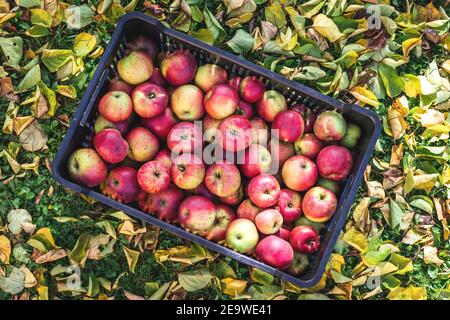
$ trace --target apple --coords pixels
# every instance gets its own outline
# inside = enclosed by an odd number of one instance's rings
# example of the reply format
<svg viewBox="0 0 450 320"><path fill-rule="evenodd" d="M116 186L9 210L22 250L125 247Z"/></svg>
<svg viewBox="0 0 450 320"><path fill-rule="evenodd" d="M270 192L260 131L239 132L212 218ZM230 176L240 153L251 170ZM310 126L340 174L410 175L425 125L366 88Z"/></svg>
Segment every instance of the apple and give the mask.
<svg viewBox="0 0 450 320"><path fill-rule="evenodd" d="M69 158L67 165L69 176L76 182L82 185L89 187L94 187L99 185L106 179L107 173L107 168L105 164L95 150L88 148L80 148L73 152Z"/></svg>
<svg viewBox="0 0 450 320"><path fill-rule="evenodd" d="M318 116L316 121L314 125L314 132L316 136L320 139L324 141L338 141L342 139L345 135L347 129L347 125L345 120L343 116L339 113L335 111L325 111Z"/></svg>
<svg viewBox="0 0 450 320"><path fill-rule="evenodd" d="M137 181L137 172L134 168L126 166L120 166L112 169L108 174L106 179L100 186L102 193L108 196L114 200L124 203L128 203L133 202L137 200L141 192L140 188Z"/></svg>
<svg viewBox="0 0 450 320"><path fill-rule="evenodd" d="M126 140L122 138L122 137L119 131L115 129L104 129L95 135L93 139L93 144L95 149L102 159L111 164L116 164L124 160L129 150L129 146Z"/></svg>
<svg viewBox="0 0 450 320"><path fill-rule="evenodd" d="M298 155L302 155L307 157L311 159L312 160L316 159L316 158L320 151L324 146L324 143L313 134L312 133L308 133L304 135L294 143L295 153Z"/></svg>
<svg viewBox="0 0 450 320"><path fill-rule="evenodd" d="M243 164L240 164L240 168L243 175L247 177L251 178L258 175L262 173L267 173L270 169L272 164L271 155L269 151L264 147L260 145L256 144L252 144L249 148L245 150Z"/></svg>
<svg viewBox="0 0 450 320"><path fill-rule="evenodd" d="M186 84L179 87L175 89L171 97L171 102L173 111L180 120L185 121L193 121L201 119L205 113L204 101L204 95L200 88L194 85L190 84Z"/></svg>
<svg viewBox="0 0 450 320"><path fill-rule="evenodd" d="M276 236L272 235L267 237L266 237L259 242L256 248L255 253L256 257L263 262L275 268L284 269L290 266L292 262L294 257L294 253L293 249L290 244L290 243Z"/></svg>
<svg viewBox="0 0 450 320"><path fill-rule="evenodd" d="M143 127L136 127L130 131L126 137L129 147L128 157L132 160L139 162L144 162L153 159L159 150L160 145L158 140L156 136L149 130Z"/></svg>
<svg viewBox="0 0 450 320"><path fill-rule="evenodd" d="M239 92L243 100L250 103L256 103L260 101L263 97L265 90L265 86L263 82L255 76L247 76L240 81L239 88Z"/></svg>
<svg viewBox="0 0 450 320"><path fill-rule="evenodd" d="M237 191L229 196L223 197L219 197L218 200L224 204L232 206L236 206L237 205L241 202L244 196L243 186L240 186Z"/></svg>
<svg viewBox="0 0 450 320"><path fill-rule="evenodd" d="M137 85L146 81L152 76L153 71L154 67L153 62L151 56L147 52L143 51L133 51L127 55L123 58L117 63L117 70L120 76L123 80L129 84L133 85Z"/></svg>
<svg viewBox="0 0 450 320"><path fill-rule="evenodd" d="M331 219L336 209L337 205L337 199L334 193L324 187L316 186L307 191L305 195L303 200L302 205L303 214L310 220L316 222L325 222Z"/></svg>
<svg viewBox="0 0 450 320"><path fill-rule="evenodd" d="M166 86L166 82L162 74L160 69L156 67L155 66L152 75L148 81L151 83L155 84L162 87Z"/></svg>
<svg viewBox="0 0 450 320"><path fill-rule="evenodd" d="M320 245L320 239L318 234L315 229L309 226L298 226L291 230L290 241L292 248L296 251L300 253L310 254L315 253L318 249Z"/></svg>
<svg viewBox="0 0 450 320"><path fill-rule="evenodd" d="M208 114L215 119L224 119L231 115L235 112L237 107L239 103L239 96L236 90L227 84L217 84L209 90L206 94L204 98L204 103L205 109Z"/></svg>
<svg viewBox="0 0 450 320"><path fill-rule="evenodd" d="M319 233L323 227L324 225L323 223L312 221L308 219L305 215L302 215L301 217L294 222L294 226L309 226L315 229L316 232Z"/></svg>
<svg viewBox="0 0 450 320"><path fill-rule="evenodd" d="M277 167L273 170L281 168L288 159L295 155L294 144L290 142L285 142L274 139L269 140L269 150L271 154L272 158L272 165Z"/></svg>
<svg viewBox="0 0 450 320"><path fill-rule="evenodd" d="M232 221L236 219L234 211L229 207L225 205L221 204L217 204L216 206L215 219L212 228L208 231L206 235L206 239L213 241L220 241L225 240L226 232L228 226Z"/></svg>
<svg viewBox="0 0 450 320"><path fill-rule="evenodd" d="M202 196L207 198L213 201L215 200L215 196L208 190L203 181L200 185L193 189L188 191L193 194Z"/></svg>
<svg viewBox="0 0 450 320"><path fill-rule="evenodd" d="M262 209L253 204L250 199L245 199L239 206L237 210L237 217L240 218L244 218L250 220L254 222L256 215L260 213Z"/></svg>
<svg viewBox="0 0 450 320"><path fill-rule="evenodd" d="M287 223L293 222L299 218L302 214L302 196L297 192L286 188L281 190L278 202L279 211L283 217L283 221Z"/></svg>
<svg viewBox="0 0 450 320"><path fill-rule="evenodd" d="M185 84L193 80L196 74L197 68L197 60L188 50L180 49L170 53L168 53L161 62L160 66L162 74L168 83L175 86L180 86Z"/></svg>
<svg viewBox="0 0 450 320"><path fill-rule="evenodd" d="M159 151L153 159L153 160L158 161L159 161L170 170L172 166L172 161L171 154L170 150L166 149L163 149Z"/></svg>
<svg viewBox="0 0 450 320"><path fill-rule="evenodd" d="M182 227L186 230L195 234L206 235L212 227L213 227L216 215L216 207L212 201L204 197L200 196L190 196L182 201L179 207L178 212L178 221Z"/></svg>
<svg viewBox="0 0 450 320"><path fill-rule="evenodd" d="M287 110L287 103L285 98L282 94L275 90L269 90L264 93L262 98L257 105L257 112L259 116L263 119L268 122L272 122L275 118L278 113Z"/></svg>
<svg viewBox="0 0 450 320"><path fill-rule="evenodd" d="M291 107L291 111L292 110L299 112L302 116L304 121L304 132L307 133L312 133L314 130L314 124L317 118L314 112L304 104L296 104Z"/></svg>
<svg viewBox="0 0 450 320"><path fill-rule="evenodd" d="M333 181L328 179L322 178L324 177L319 177L317 184L317 185L325 188L331 191L336 195L339 193L340 189L339 183L337 181Z"/></svg>
<svg viewBox="0 0 450 320"><path fill-rule="evenodd" d="M240 173L238 169L234 164L222 163L218 163L211 165L207 168L205 178L205 185L210 192L215 195L219 197L227 197L237 192L241 184L241 178Z"/></svg>
<svg viewBox="0 0 450 320"><path fill-rule="evenodd" d="M156 116L160 114L164 111L167 106L169 98L168 92L163 87L149 82L145 82L134 89L132 93L132 98L134 110L140 117L145 118L151 118Z"/></svg>
<svg viewBox="0 0 450 320"><path fill-rule="evenodd" d="M142 125L147 128L151 130L160 140L165 140L169 132L178 121L173 112L169 106L164 109L164 111L160 114L151 118L145 118L141 120Z"/></svg>
<svg viewBox="0 0 450 320"><path fill-rule="evenodd" d="M129 125L128 121L117 122L113 122L106 120L103 116L99 115L96 120L94 124L94 132L97 133L104 129L110 128L115 129L117 129L123 136L127 133Z"/></svg>
<svg viewBox="0 0 450 320"><path fill-rule="evenodd" d="M270 235L278 232L283 224L283 217L279 211L275 209L266 209L256 215L254 222L259 232L266 235Z"/></svg>
<svg viewBox="0 0 450 320"><path fill-rule="evenodd" d="M103 95L99 102L98 106L99 114L107 120L113 122L121 122L127 120L130 116L133 110L133 104L131 99L129 95L124 92L120 91L111 91Z"/></svg>
<svg viewBox="0 0 450 320"><path fill-rule="evenodd" d="M127 43L127 47L128 51L133 51L140 50L145 51L149 54L152 59L152 60L156 60L158 56L159 52L159 45L151 38L145 35L137 35L130 39Z"/></svg>
<svg viewBox="0 0 450 320"><path fill-rule="evenodd" d="M125 93L130 96L133 90L133 86L132 86L119 78L120 77L116 77L111 80L110 81L108 85L108 91L121 91Z"/></svg>
<svg viewBox="0 0 450 320"><path fill-rule="evenodd" d="M353 159L350 151L346 148L342 146L332 145L326 147L320 151L316 161L317 167L321 176L327 179L335 181L341 181L346 178L347 178L350 173L353 166Z"/></svg>
<svg viewBox="0 0 450 320"><path fill-rule="evenodd" d="M242 115L246 117L247 119L251 119L252 118L254 113L253 110L253 106L249 103L242 100L239 100L239 102L235 112L235 114Z"/></svg>
<svg viewBox="0 0 450 320"><path fill-rule="evenodd" d="M297 112L289 110L285 110L278 113L274 119L272 125L272 134L280 140L284 142L294 142L302 136L304 131L304 122L302 116Z"/></svg>
<svg viewBox="0 0 450 320"><path fill-rule="evenodd" d="M194 123L190 122L180 122L173 127L169 132L167 138L167 145L170 150L174 153L178 154L183 153L190 153L201 154L202 148L202 134L201 129L197 127Z"/></svg>
<svg viewBox="0 0 450 320"><path fill-rule="evenodd" d="M241 151L245 149L250 145L252 134L252 126L249 120L243 116L237 115L233 115L221 121L218 127L217 137L219 145L226 151L235 152Z"/></svg>
<svg viewBox="0 0 450 320"><path fill-rule="evenodd" d="M228 246L237 251L241 253L248 253L252 252L258 243L259 235L256 226L251 220L239 218L232 221L228 226L226 233L226 242Z"/></svg>
<svg viewBox="0 0 450 320"><path fill-rule="evenodd" d="M287 187L293 190L298 191L305 191L312 187L316 184L318 177L318 171L316 166L314 162L308 158L299 154L288 159L284 164L282 168L282 178Z"/></svg>
<svg viewBox="0 0 450 320"><path fill-rule="evenodd" d="M264 120L258 117L254 117L252 118L251 118L250 122L252 126L252 136L251 143L254 144L259 144L265 146L266 146L269 138L269 130L267 125Z"/></svg>
<svg viewBox="0 0 450 320"><path fill-rule="evenodd" d="M287 270L288 273L295 276L299 276L304 273L307 268L309 264L308 257L308 255L297 252L294 252L294 256L292 262Z"/></svg>
<svg viewBox="0 0 450 320"><path fill-rule="evenodd" d="M281 192L279 184L275 177L267 174L263 174L253 177L247 187L248 192L247 192L250 199L254 204L261 208L266 208L270 207L274 205L278 202L279 196Z"/></svg>
<svg viewBox="0 0 450 320"><path fill-rule="evenodd" d="M289 241L290 239L290 233L291 231L287 228L283 226L274 234L274 235L286 241Z"/></svg>
<svg viewBox="0 0 450 320"><path fill-rule="evenodd" d="M213 118L207 114L203 117L202 123L203 135L204 142L205 141L209 143L210 143L214 142L216 137L217 129L221 121Z"/></svg>
<svg viewBox="0 0 450 320"><path fill-rule="evenodd" d="M148 161L139 168L137 176L139 187L140 185L141 189L148 193L156 193L160 192L164 190L169 186L171 177L169 169L160 161Z"/></svg>
<svg viewBox="0 0 450 320"><path fill-rule="evenodd" d="M180 155L173 159L173 163L171 169L171 174L174 184L180 188L186 190L193 189L197 187L202 183L205 176L205 166L200 158L193 154L185 153Z"/></svg>
<svg viewBox="0 0 450 320"><path fill-rule="evenodd" d="M344 137L343 138L340 142L340 144L350 149L354 148L357 144L358 141L361 136L361 129L357 126L354 124L350 123L347 125L347 129Z"/></svg>
<svg viewBox="0 0 450 320"><path fill-rule="evenodd" d="M232 87L237 91L239 91L241 80L242 82L242 78L238 76L236 76L232 78L228 81L228 84Z"/></svg>
<svg viewBox="0 0 450 320"><path fill-rule="evenodd" d="M228 75L226 70L219 66L215 64L206 64L199 67L195 76L195 84L205 92L207 92L212 89L216 85L226 83L228 79Z"/></svg>
<svg viewBox="0 0 450 320"><path fill-rule="evenodd" d="M168 184L170 185L164 190L157 193L151 194L147 194L145 198L139 201L138 204L141 210L156 216L160 219L167 222L176 222L178 214L177 211L180 204L184 197L183 192L172 184Z"/></svg>

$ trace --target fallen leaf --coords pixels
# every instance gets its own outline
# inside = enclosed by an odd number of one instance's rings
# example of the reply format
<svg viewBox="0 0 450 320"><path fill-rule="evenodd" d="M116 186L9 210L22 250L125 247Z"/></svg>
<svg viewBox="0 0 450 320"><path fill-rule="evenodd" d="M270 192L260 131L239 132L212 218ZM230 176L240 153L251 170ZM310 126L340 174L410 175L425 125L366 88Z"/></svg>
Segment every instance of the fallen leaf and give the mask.
<svg viewBox="0 0 450 320"><path fill-rule="evenodd" d="M124 246L123 245L123 249L129 268L129 269L133 274L135 271L136 266L140 255L140 252L128 248Z"/></svg>
<svg viewBox="0 0 450 320"><path fill-rule="evenodd" d="M207 286L211 282L212 276L209 270L205 268L201 268L195 270L179 273L178 274L178 280L180 284L186 291L191 292L196 291L202 289Z"/></svg>
<svg viewBox="0 0 450 320"><path fill-rule="evenodd" d="M35 120L22 131L19 135L19 140L23 148L28 151L37 151L42 149L46 144L48 139L46 134L43 130L39 123Z"/></svg>
<svg viewBox="0 0 450 320"><path fill-rule="evenodd" d="M0 262L3 264L9 264L9 261L11 253L11 245L9 240L6 236L2 235L0 235Z"/></svg>
<svg viewBox="0 0 450 320"><path fill-rule="evenodd" d="M421 287L408 286L407 288L401 287L396 288L391 291L388 295L387 298L390 300L426 300L427 296L426 289Z"/></svg>
<svg viewBox="0 0 450 320"><path fill-rule="evenodd" d="M336 42L338 40L344 36L339 30L337 26L332 19L328 18L325 14L319 14L313 18L313 23L312 27L320 34L325 37L332 43Z"/></svg>
<svg viewBox="0 0 450 320"><path fill-rule="evenodd" d="M436 247L430 246L424 246L423 249L424 258L424 262L427 264L434 264L438 266L440 266L445 262L437 256L438 252L438 251Z"/></svg>

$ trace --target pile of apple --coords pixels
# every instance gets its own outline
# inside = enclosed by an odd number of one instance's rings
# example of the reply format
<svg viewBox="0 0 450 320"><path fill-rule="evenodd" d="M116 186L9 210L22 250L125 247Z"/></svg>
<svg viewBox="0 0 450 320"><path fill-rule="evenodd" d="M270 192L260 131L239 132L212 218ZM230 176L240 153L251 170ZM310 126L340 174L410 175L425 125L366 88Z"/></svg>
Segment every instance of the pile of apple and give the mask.
<svg viewBox="0 0 450 320"><path fill-rule="evenodd" d="M145 36L138 36L129 41L126 55L117 64L118 77L110 81L107 91L99 100L91 148L82 148L75 151L68 160L68 171L71 178L78 183L88 187L99 186L102 193L117 201L128 203L136 202L140 209L169 223L177 223L184 229L213 241L219 242L241 253L251 254L268 265L285 270L294 275L303 273L308 264L308 255L317 251L320 244L320 233L323 223L331 219L337 207L340 184L350 173L353 163L353 153L349 150L355 147L361 134L360 128L346 121L340 113L330 110L317 114L303 104L288 106L286 99L280 92L266 88L264 82L256 76L231 77L224 68L213 64L199 65L194 55L185 49L159 53L157 44ZM213 163L207 163L202 152L212 147L216 148ZM217 148L227 154L227 159L217 157ZM241 155L241 162L230 161L230 157ZM269 170L274 168L281 168L275 172Z"/></svg>

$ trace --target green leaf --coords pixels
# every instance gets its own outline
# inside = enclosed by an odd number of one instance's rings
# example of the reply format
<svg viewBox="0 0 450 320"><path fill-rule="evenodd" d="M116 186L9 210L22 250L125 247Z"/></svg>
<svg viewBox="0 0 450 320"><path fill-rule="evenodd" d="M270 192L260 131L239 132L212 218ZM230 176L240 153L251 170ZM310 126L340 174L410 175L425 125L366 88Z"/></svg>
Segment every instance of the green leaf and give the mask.
<svg viewBox="0 0 450 320"><path fill-rule="evenodd" d="M278 28L283 28L286 24L286 17L280 4L274 3L273 4L265 8L265 16L266 20L270 22Z"/></svg>
<svg viewBox="0 0 450 320"><path fill-rule="evenodd" d="M397 229L401 224L404 213L404 212L398 204L392 199L390 199L390 205L391 221L391 225L393 229Z"/></svg>
<svg viewBox="0 0 450 320"><path fill-rule="evenodd" d="M211 11L206 7L205 7L203 11L203 13L206 25L208 29L211 33L213 37L215 41L220 36L221 32L225 33L225 31L221 25L217 20Z"/></svg>
<svg viewBox="0 0 450 320"><path fill-rule="evenodd" d="M20 293L24 288L25 279L25 275L23 271L18 268L13 266L14 267L11 267L9 272L8 277L0 277L0 289L10 294L14 295Z"/></svg>
<svg viewBox="0 0 450 320"><path fill-rule="evenodd" d="M45 27L38 25L34 25L26 31L25 30L25 34L33 38L37 38L46 36L50 34L50 33L47 27Z"/></svg>
<svg viewBox="0 0 450 320"><path fill-rule="evenodd" d="M252 268L251 274L251 278L254 282L259 283L265 285L269 285L273 283L274 277L274 276L261 270L256 268Z"/></svg>
<svg viewBox="0 0 450 320"><path fill-rule="evenodd" d="M378 68L379 73L387 93L389 97L393 98L401 94L403 90L404 85L402 80L399 76L396 70L387 64L381 63Z"/></svg>
<svg viewBox="0 0 450 320"><path fill-rule="evenodd" d="M248 33L242 29L239 29L235 34L232 39L227 42L227 45L231 48L232 48L234 52L238 53L242 53L250 51L253 47L254 43L254 38Z"/></svg>
<svg viewBox="0 0 450 320"><path fill-rule="evenodd" d="M78 34L75 38L73 48L74 53L80 57L84 57L88 55L95 47L97 43L97 39L94 35L87 33L83 32Z"/></svg>
<svg viewBox="0 0 450 320"><path fill-rule="evenodd" d="M19 84L18 86L18 90L21 91L25 91L30 89L34 87L40 82L41 82L41 74L40 65L38 64L28 71L28 72Z"/></svg>
<svg viewBox="0 0 450 320"><path fill-rule="evenodd" d="M41 5L41 0L16 0L16 2L19 6L23 7L28 8L39 6Z"/></svg>
<svg viewBox="0 0 450 320"><path fill-rule="evenodd" d="M90 239L90 235L88 233L84 233L79 236L79 237L74 247L71 251L69 255L69 259L72 261L76 262L78 264L82 262L86 257L87 251L87 247Z"/></svg>
<svg viewBox="0 0 450 320"><path fill-rule="evenodd" d="M298 73L295 73L292 77L292 79L299 80L317 80L321 78L326 76L326 72L319 68L314 66L307 66L301 68Z"/></svg>
<svg viewBox="0 0 450 320"><path fill-rule="evenodd" d="M199 290L205 288L210 282L212 278L211 274L209 270L205 268L194 270L181 273L178 274L178 280L180 284L186 291L191 292Z"/></svg>
<svg viewBox="0 0 450 320"><path fill-rule="evenodd" d="M87 295L90 297L94 297L98 295L99 291L100 291L99 282L95 276L91 273L89 275L89 281Z"/></svg>
<svg viewBox="0 0 450 320"><path fill-rule="evenodd" d="M35 8L37 9L31 9L31 23L34 25L38 25L43 27L50 28L52 24L52 17L49 12L43 9L39 9Z"/></svg>
<svg viewBox="0 0 450 320"><path fill-rule="evenodd" d="M73 54L72 50L64 49L44 49L42 53L42 61L47 68L48 68L50 72L55 72L57 71L72 58L73 58Z"/></svg>
<svg viewBox="0 0 450 320"><path fill-rule="evenodd" d="M209 29L201 29L197 31L192 31L190 34L196 38L202 41L212 45L214 42L214 37L212 33Z"/></svg>
<svg viewBox="0 0 450 320"><path fill-rule="evenodd" d="M23 39L18 36L14 36L16 37L6 38L1 37L0 40L0 47L5 57L8 64L14 67L18 66L22 58L23 54Z"/></svg>

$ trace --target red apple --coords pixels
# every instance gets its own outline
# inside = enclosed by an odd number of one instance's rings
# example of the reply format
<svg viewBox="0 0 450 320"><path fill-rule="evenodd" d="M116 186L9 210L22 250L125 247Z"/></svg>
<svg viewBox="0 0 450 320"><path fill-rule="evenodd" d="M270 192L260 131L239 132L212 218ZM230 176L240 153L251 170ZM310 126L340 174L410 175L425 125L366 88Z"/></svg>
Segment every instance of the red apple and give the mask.
<svg viewBox="0 0 450 320"><path fill-rule="evenodd" d="M169 132L178 121L173 112L171 108L168 105L162 113L154 117L150 118L144 118L141 122L143 126L149 129L162 140L166 139Z"/></svg>
<svg viewBox="0 0 450 320"><path fill-rule="evenodd" d="M228 79L228 75L226 70L219 66L214 64L206 64L199 67L196 74L195 79L195 84L205 92L207 92L216 85L219 84L226 83Z"/></svg>
<svg viewBox="0 0 450 320"><path fill-rule="evenodd" d="M227 197L235 193L239 188L241 184L241 178L240 173L238 169L234 164L222 163L218 163L211 165L207 168L205 178L205 185L210 192L219 197Z"/></svg>
<svg viewBox="0 0 450 320"><path fill-rule="evenodd" d="M151 56L147 52L143 51L132 51L132 52L120 60L117 64L117 69L120 77L126 82L132 85L137 85L146 81L152 76L154 65Z"/></svg>
<svg viewBox="0 0 450 320"><path fill-rule="evenodd" d="M301 253L310 254L315 253L318 249L320 245L320 240L319 236L315 230L315 229L309 226L298 226L291 230L290 241L292 248L296 251Z"/></svg>
<svg viewBox="0 0 450 320"><path fill-rule="evenodd" d="M169 186L170 180L170 172L168 168L159 161L148 161L139 168L137 176L138 182L142 190L148 193L156 193L160 192L164 190Z"/></svg>
<svg viewBox="0 0 450 320"><path fill-rule="evenodd" d="M167 54L162 61L160 67L163 75L167 82L169 82L171 85L178 86L184 85L194 79L197 69L197 60L189 51L182 49L177 50L177 51Z"/></svg>
<svg viewBox="0 0 450 320"><path fill-rule="evenodd" d="M106 179L107 173L107 168L105 164L97 153L93 149L87 148L82 148L73 152L69 158L67 166L70 177L76 182L82 185L89 187L94 187L99 185Z"/></svg>
<svg viewBox="0 0 450 320"><path fill-rule="evenodd" d="M259 232L266 235L270 235L275 233L279 231L283 223L283 217L279 211L275 209L266 209L256 215L255 220L255 224Z"/></svg>
<svg viewBox="0 0 450 320"><path fill-rule="evenodd" d="M173 111L180 120L185 121L193 121L201 119L205 113L204 101L204 96L201 89L191 84L186 84L175 89L171 97L171 102Z"/></svg>
<svg viewBox="0 0 450 320"><path fill-rule="evenodd" d="M100 188L102 193L117 201L125 203L133 202L137 200L141 192L137 180L137 172L134 168L125 166L121 166L112 169L109 173L105 181L101 184Z"/></svg>
<svg viewBox="0 0 450 320"><path fill-rule="evenodd" d="M291 264L287 270L288 273L293 275L295 276L299 276L303 273L304 273L307 268L309 264L308 257L308 255L297 252L294 252L294 256L293 260Z"/></svg>
<svg viewBox="0 0 450 320"><path fill-rule="evenodd" d="M160 145L158 140L156 136L149 130L143 127L136 127L130 131L127 136L126 139L129 145L129 150L128 157L133 160L139 162L143 162L148 161L154 158L159 149Z"/></svg>
<svg viewBox="0 0 450 320"><path fill-rule="evenodd" d="M225 205L221 204L216 204L216 210L214 223L212 227L206 235L206 239L213 241L220 241L225 240L226 232L228 226L232 221L236 219L235 214L231 208Z"/></svg>
<svg viewBox="0 0 450 320"><path fill-rule="evenodd" d="M243 100L250 103L256 103L261 100L264 94L265 90L265 86L263 82L255 76L248 76L240 81L239 92Z"/></svg>
<svg viewBox="0 0 450 320"><path fill-rule="evenodd" d="M292 262L294 257L294 253L293 249L290 244L286 241L276 236L272 235L267 237L266 237L259 242L256 248L255 254L258 259L267 264L273 267L281 269L287 268Z"/></svg>
<svg viewBox="0 0 450 320"><path fill-rule="evenodd" d="M205 166L200 158L193 154L185 153L174 158L171 170L171 175L174 183L180 188L186 190L193 189L197 187L202 183L205 176Z"/></svg>
<svg viewBox="0 0 450 320"><path fill-rule="evenodd" d="M117 122L113 122L106 120L103 116L99 115L96 120L94 124L94 132L97 133L104 129L110 128L115 129L117 129L123 136L127 133L129 126L129 125L128 121Z"/></svg>
<svg viewBox="0 0 450 320"><path fill-rule="evenodd" d="M326 147L322 149L317 157L316 161L319 172L321 176L327 179L335 181L341 181L346 178L347 178L350 173L353 166L353 159L350 151L346 148L342 146L332 145Z"/></svg>
<svg viewBox="0 0 450 320"><path fill-rule="evenodd" d="M226 233L226 243L233 249L241 253L248 253L252 252L258 243L259 235L255 225L253 222L247 219L243 219L239 218L231 222L228 227Z"/></svg>
<svg viewBox="0 0 450 320"><path fill-rule="evenodd" d="M286 142L294 142L302 136L304 131L304 122L302 116L298 112L287 110L278 113L274 119L272 125L272 133L280 140Z"/></svg>
<svg viewBox="0 0 450 320"><path fill-rule="evenodd" d="M217 84L209 90L206 94L204 99L204 103L205 109L208 114L215 119L224 119L234 113L239 103L239 96L236 90L227 84Z"/></svg>
<svg viewBox="0 0 450 320"><path fill-rule="evenodd" d="M298 191L305 191L307 190L316 184L318 177L318 171L316 166L313 161L306 157L301 155L296 155L287 160L284 164L282 168L282 176L283 180L287 187L293 190Z"/></svg>
<svg viewBox="0 0 450 320"><path fill-rule="evenodd" d="M151 83L155 84L162 87L166 86L166 82L159 68L155 67L153 71L152 75L148 81Z"/></svg>
<svg viewBox="0 0 450 320"><path fill-rule="evenodd" d="M116 77L109 81L108 89L106 90L111 91L120 91L125 92L127 95L131 96L132 90L133 90L133 86L132 86L119 78L120 77Z"/></svg>
<svg viewBox="0 0 450 320"><path fill-rule="evenodd" d="M252 141L251 139L252 144L259 144L265 146L266 146L268 141L269 135L269 130L267 125L264 120L258 117L253 117L250 121L250 122L252 126Z"/></svg>
<svg viewBox="0 0 450 320"><path fill-rule="evenodd" d="M131 99L129 95L124 92L120 91L110 91L105 94L100 100L98 107L99 113L107 120L113 122L121 122L127 120L130 116L132 112L133 108L133 104Z"/></svg>
<svg viewBox="0 0 450 320"><path fill-rule="evenodd" d="M257 105L257 112L261 118L268 122L272 122L275 118L278 113L287 110L287 104L286 100L282 94L275 90L269 90L264 93L262 98Z"/></svg>
<svg viewBox="0 0 450 320"><path fill-rule="evenodd" d="M236 76L232 78L228 81L228 84L232 87L237 91L239 91L241 80L242 82L242 78L238 76Z"/></svg>
<svg viewBox="0 0 450 320"><path fill-rule="evenodd" d="M276 169L277 169L281 168L288 159L295 155L295 152L293 143L280 141L276 139L271 139L269 142L269 148L272 158L272 166L276 165Z"/></svg>
<svg viewBox="0 0 450 320"><path fill-rule="evenodd" d="M210 143L214 141L216 136L217 130L218 127L221 121L213 118L207 114L206 114L203 119L202 127L203 131L203 137L206 142Z"/></svg>
<svg viewBox="0 0 450 320"><path fill-rule="evenodd" d="M132 96L134 110L140 117L145 118L151 118L156 116L160 114L164 111L167 106L169 98L168 93L164 88L158 85L148 82L138 85L133 91Z"/></svg>
<svg viewBox="0 0 450 320"><path fill-rule="evenodd" d="M309 133L304 135L301 138L296 141L294 145L296 154L300 155L304 155L312 160L316 159L316 158L320 151L324 146L324 143L313 134Z"/></svg>
<svg viewBox="0 0 450 320"><path fill-rule="evenodd" d="M289 189L282 189L280 195L278 202L279 211L283 217L284 222L288 223L293 222L299 218L302 214L302 199L301 195L297 192Z"/></svg>
<svg viewBox="0 0 450 320"><path fill-rule="evenodd" d="M256 144L252 144L249 148L245 150L244 159L243 164L240 165L241 173L247 177L251 178L258 175L262 173L267 173L271 169L272 161L270 152L264 147L260 145Z"/></svg>
<svg viewBox="0 0 450 320"><path fill-rule="evenodd" d="M171 152L167 149L161 149L156 155L153 160L158 161L159 161L170 170L172 165L172 163Z"/></svg>
<svg viewBox="0 0 450 320"><path fill-rule="evenodd" d="M95 149L102 159L109 163L114 164L118 163L124 160L129 150L129 146L127 142L122 137L119 131L115 129L104 129L98 133L94 137L93 142Z"/></svg>
<svg viewBox="0 0 450 320"><path fill-rule="evenodd" d="M316 222L325 222L329 220L333 215L336 209L337 205L337 198L333 192L325 188L318 186L316 186L307 191L304 197L302 205L303 212L306 217L310 220Z"/></svg>
<svg viewBox="0 0 450 320"><path fill-rule="evenodd" d="M254 204L261 208L267 208L272 206L276 204L279 198L281 192L279 183L273 176L265 174L261 174L253 178L249 183L247 188L248 192L247 192L250 199Z"/></svg>
<svg viewBox="0 0 450 320"><path fill-rule="evenodd" d="M218 127L218 137L217 135L219 145L225 150L232 152L237 152L246 149L250 144L251 139L252 135L252 126L249 120L243 116L237 115L233 115L221 121Z"/></svg>
<svg viewBox="0 0 450 320"><path fill-rule="evenodd" d="M201 129L197 127L194 123L190 122L180 122L173 127L169 132L167 138L167 145L170 150L174 153L178 154L183 153L196 153L200 154L202 150L202 134Z"/></svg>
<svg viewBox="0 0 450 320"><path fill-rule="evenodd" d="M189 192L195 195L199 195L207 198L213 201L215 200L215 196L207 189L204 183L201 183L200 185L193 189L189 190Z"/></svg>
<svg viewBox="0 0 450 320"><path fill-rule="evenodd" d="M287 228L283 226L274 234L274 235L286 241L289 241L290 239L290 233L291 231Z"/></svg>
<svg viewBox="0 0 450 320"><path fill-rule="evenodd" d="M146 197L138 202L139 206L142 211L149 213L156 216L160 219L167 222L175 222L178 216L177 212L179 205L183 199L183 192L171 183L166 189L160 192L152 194L147 194Z"/></svg>
<svg viewBox="0 0 450 320"><path fill-rule="evenodd" d="M304 132L307 133L312 133L314 129L314 124L317 118L314 112L304 104L297 104L293 106L290 109L298 112L302 115L304 122Z"/></svg>
<svg viewBox="0 0 450 320"><path fill-rule="evenodd" d="M200 196L191 196L182 201L179 207L178 212L178 221L182 227L186 230L191 232L195 234L204 235L213 227L215 219L216 213L216 207L212 201L204 197Z"/></svg>
<svg viewBox="0 0 450 320"><path fill-rule="evenodd" d="M220 202L227 205L234 206L238 205L242 200L244 196L243 188L244 187L240 186L237 191L229 196L224 197L220 197L218 198Z"/></svg>
<svg viewBox="0 0 450 320"><path fill-rule="evenodd" d="M314 125L314 132L316 136L320 139L324 141L338 141L342 139L345 135L347 127L346 121L343 116L339 113L335 111L325 111L318 116L316 121Z"/></svg>
<svg viewBox="0 0 450 320"><path fill-rule="evenodd" d="M159 47L157 43L151 38L143 34L132 37L127 43L127 47L128 51L132 51L141 50L145 51L149 54L152 59L152 60L156 60L158 56L159 52Z"/></svg>
<svg viewBox="0 0 450 320"><path fill-rule="evenodd" d="M249 103L242 100L239 100L239 102L236 110L235 113L236 114L245 116L247 119L251 119L252 118L254 113L253 110L253 106Z"/></svg>
<svg viewBox="0 0 450 320"><path fill-rule="evenodd" d="M243 218L248 219L254 222L256 215L260 213L262 209L253 204L250 199L246 199L240 204L237 210L237 214L238 218Z"/></svg>

